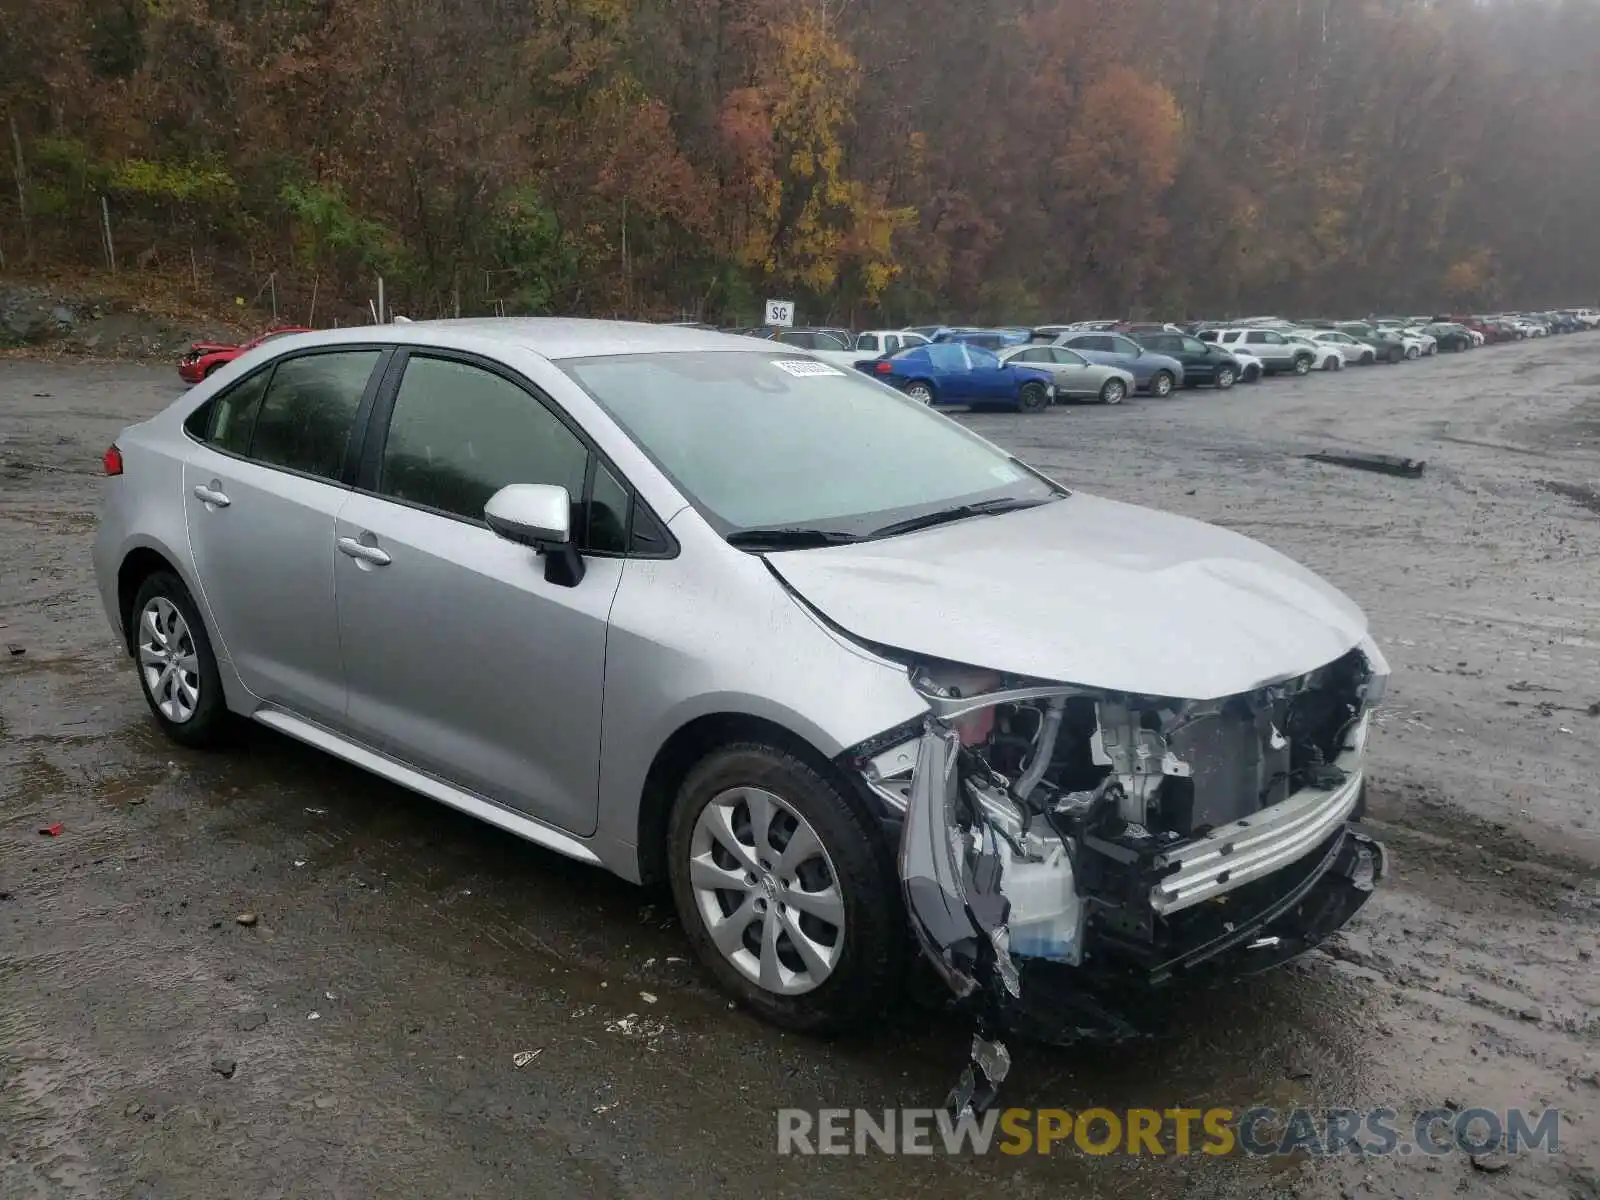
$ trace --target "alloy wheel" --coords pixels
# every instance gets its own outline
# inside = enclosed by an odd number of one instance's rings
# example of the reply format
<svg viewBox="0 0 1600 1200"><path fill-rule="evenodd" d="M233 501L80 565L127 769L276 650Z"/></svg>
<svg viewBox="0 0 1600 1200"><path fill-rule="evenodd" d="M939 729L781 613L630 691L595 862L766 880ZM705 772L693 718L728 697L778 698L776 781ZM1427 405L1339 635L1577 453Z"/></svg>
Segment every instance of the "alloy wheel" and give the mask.
<svg viewBox="0 0 1600 1200"><path fill-rule="evenodd" d="M926 405L931 405L933 398L931 390L925 383L913 383L906 388L906 395L917 402Z"/></svg>
<svg viewBox="0 0 1600 1200"><path fill-rule="evenodd" d="M775 793L759 788L739 786L713 796L697 817L690 841L689 880L696 906L712 942L734 968L765 991L790 997L810 992L826 981L838 965L845 942L845 907L832 860L814 828L795 808Z"/></svg>
<svg viewBox="0 0 1600 1200"><path fill-rule="evenodd" d="M1108 405L1120 404L1126 397L1126 387L1120 379L1112 379L1107 381L1101 393L1101 400Z"/></svg>
<svg viewBox="0 0 1600 1200"><path fill-rule="evenodd" d="M157 708L170 721L180 725L192 719L200 702L200 666L193 636L180 610L165 596L155 596L147 604L140 615L138 655L142 680Z"/></svg>

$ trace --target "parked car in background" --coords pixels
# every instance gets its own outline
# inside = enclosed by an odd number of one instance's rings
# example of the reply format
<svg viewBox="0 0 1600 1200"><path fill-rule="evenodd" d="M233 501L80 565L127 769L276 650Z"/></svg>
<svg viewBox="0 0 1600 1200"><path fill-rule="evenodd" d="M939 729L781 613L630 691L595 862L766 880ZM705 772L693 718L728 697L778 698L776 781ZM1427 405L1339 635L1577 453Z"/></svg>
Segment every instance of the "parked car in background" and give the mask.
<svg viewBox="0 0 1600 1200"><path fill-rule="evenodd" d="M1463 326L1451 323L1431 322L1421 327L1421 331L1434 338L1437 350L1449 353L1465 351L1475 347L1472 332Z"/></svg>
<svg viewBox="0 0 1600 1200"><path fill-rule="evenodd" d="M277 327L243 343L195 342L178 362L178 373L183 381L190 384L199 383L240 356L269 341L299 333L312 332L306 327Z"/></svg>
<svg viewBox="0 0 1600 1200"><path fill-rule="evenodd" d="M810 350L845 351L851 348L852 339L847 341L835 333L815 328L793 328L758 327L745 335Z"/></svg>
<svg viewBox="0 0 1600 1200"><path fill-rule="evenodd" d="M1000 352L998 356L1003 363L1028 366L1049 372L1055 383L1057 399L1096 399L1107 405L1120 404L1136 387L1135 376L1124 368L1092 362L1076 351L1063 346L1030 344L1012 347Z"/></svg>
<svg viewBox="0 0 1600 1200"><path fill-rule="evenodd" d="M1346 364L1347 355L1343 348L1335 344L1325 342L1316 336L1317 331L1298 329L1283 330L1283 335L1291 341L1300 343L1313 351L1316 356L1313 366L1315 370L1326 371L1335 371L1342 370Z"/></svg>
<svg viewBox="0 0 1600 1200"><path fill-rule="evenodd" d="M905 330L872 330L857 333L853 348L858 352L866 352L874 354L889 354L911 346L930 344L931 339L919 333Z"/></svg>
<svg viewBox="0 0 1600 1200"><path fill-rule="evenodd" d="M1240 382L1248 384L1260 383L1267 373L1261 360L1248 351L1238 347L1232 347L1227 350L1240 365Z"/></svg>
<svg viewBox="0 0 1600 1200"><path fill-rule="evenodd" d="M1397 363L1406 359L1406 346L1398 333L1389 329L1382 329L1366 322L1341 322L1336 329L1372 347L1377 360L1390 363Z"/></svg>
<svg viewBox="0 0 1600 1200"><path fill-rule="evenodd" d="M1368 343L1361 341L1338 329L1320 328L1308 328L1304 331L1313 335L1317 341L1337 346L1344 353L1347 364L1362 365L1371 365L1377 361L1377 351Z"/></svg>
<svg viewBox="0 0 1600 1200"><path fill-rule="evenodd" d="M1183 369L1183 383L1188 387L1207 385L1225 389L1233 386L1240 377L1240 362L1226 349L1184 333L1163 331L1131 334L1132 338L1147 350L1178 360Z"/></svg>
<svg viewBox="0 0 1600 1200"><path fill-rule="evenodd" d="M1318 355L1315 349L1307 344L1290 338L1276 329L1256 328L1235 328L1207 331L1201 336L1204 340L1213 341L1227 349L1241 348L1259 358L1268 374L1291 373L1302 376L1310 373L1316 364Z"/></svg>
<svg viewBox="0 0 1600 1200"><path fill-rule="evenodd" d="M1412 359L1431 356L1437 352L1437 341L1417 328L1408 326L1397 330L1406 346L1406 357Z"/></svg>
<svg viewBox="0 0 1600 1200"><path fill-rule="evenodd" d="M1161 398L1169 396L1184 383L1184 368L1176 359L1149 351L1127 336L1106 332L1079 332L1060 335L1055 343L1076 350L1090 360L1124 368L1134 375L1138 389Z"/></svg>
<svg viewBox="0 0 1600 1200"><path fill-rule="evenodd" d="M1334 331L1318 328L1304 327L1293 330L1287 335L1303 340L1321 352L1333 351L1339 358L1339 366L1332 366L1325 361L1319 364L1319 368L1337 370L1360 361L1362 354L1367 348L1358 345L1351 339Z"/></svg>
<svg viewBox="0 0 1600 1200"><path fill-rule="evenodd" d="M880 381L896 387L914 400L931 405L964 405L975 408L1002 407L1024 412L1037 412L1048 408L1055 395L1055 381L1051 372L1024 364L1008 365L988 349L959 342L944 342L908 348L886 358L875 359L860 368Z"/></svg>
<svg viewBox="0 0 1600 1200"><path fill-rule="evenodd" d="M954 330L943 333L932 340L937 343L959 342L964 344L982 347L993 352L997 352L1008 347L1028 343L1030 333L1026 330L1002 329L984 329L982 330Z"/></svg>

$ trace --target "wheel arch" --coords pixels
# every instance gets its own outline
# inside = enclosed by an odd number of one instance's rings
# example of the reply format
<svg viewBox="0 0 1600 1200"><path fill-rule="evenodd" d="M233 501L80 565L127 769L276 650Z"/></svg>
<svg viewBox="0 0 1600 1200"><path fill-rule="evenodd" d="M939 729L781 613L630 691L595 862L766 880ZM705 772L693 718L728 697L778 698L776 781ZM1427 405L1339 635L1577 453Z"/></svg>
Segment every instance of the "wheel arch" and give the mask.
<svg viewBox="0 0 1600 1200"><path fill-rule="evenodd" d="M649 886L667 881L667 838L671 814L681 785L695 765L720 746L741 742L765 742L796 756L836 785L850 803L859 802L859 792L834 760L812 740L781 720L732 709L721 709L696 716L679 725L661 744L648 767L639 800L635 842L639 883Z"/></svg>
<svg viewBox="0 0 1600 1200"><path fill-rule="evenodd" d="M133 641L132 605L142 585L151 575L161 571L169 572L178 578L188 590L204 620L205 614L194 584L177 564L177 557L162 547L147 543L133 545L125 552L118 566L116 581L117 623L121 632L124 651L131 655L134 651ZM216 641L213 630L208 629L215 647Z"/></svg>

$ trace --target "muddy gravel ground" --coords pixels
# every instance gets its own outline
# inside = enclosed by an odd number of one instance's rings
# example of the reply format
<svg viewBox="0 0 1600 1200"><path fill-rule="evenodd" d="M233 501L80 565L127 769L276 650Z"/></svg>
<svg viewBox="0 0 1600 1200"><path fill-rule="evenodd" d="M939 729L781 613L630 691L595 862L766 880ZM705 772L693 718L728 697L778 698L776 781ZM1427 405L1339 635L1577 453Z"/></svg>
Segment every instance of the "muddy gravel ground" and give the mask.
<svg viewBox="0 0 1600 1200"><path fill-rule="evenodd" d="M1092 1158L1071 1150L1043 1158L778 1158L774 1109L938 1104L964 1057L964 1026L911 1004L869 1036L830 1044L777 1033L729 1007L692 966L666 900L512 839L261 730L224 755L182 752L158 737L92 592L89 561L101 453L121 426L156 412L179 390L168 369L0 361L0 644L0 788L0 1196L445 1196L973 1196L990 1187L1012 1196L1600 1197L1600 801L1600 470L1600 335L1579 335L1396 366L1043 414L962 418L1073 485L1223 523L1300 558L1363 604L1396 671L1374 741L1374 822L1393 853L1393 877L1339 940L1283 972L1198 998L1161 1041L1118 1050L1035 1048L1020 1051L1005 1100L1033 1107L1379 1106L1410 1114L1442 1105L1563 1109L1560 1153L1511 1160ZM1427 459L1421 480L1316 465L1301 454L1333 447L1370 447Z"/></svg>

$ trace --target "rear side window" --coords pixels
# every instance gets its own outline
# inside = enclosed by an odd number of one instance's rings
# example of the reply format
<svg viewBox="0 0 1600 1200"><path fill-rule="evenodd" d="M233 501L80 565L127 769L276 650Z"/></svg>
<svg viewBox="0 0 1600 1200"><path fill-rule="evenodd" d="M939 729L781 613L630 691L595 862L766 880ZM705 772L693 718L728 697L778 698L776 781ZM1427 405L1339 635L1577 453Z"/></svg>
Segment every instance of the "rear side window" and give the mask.
<svg viewBox="0 0 1600 1200"><path fill-rule="evenodd" d="M204 441L223 452L245 456L248 452L256 418L272 372L268 369L256 373L214 400L207 407L205 424L199 432Z"/></svg>
<svg viewBox="0 0 1600 1200"><path fill-rule="evenodd" d="M262 463L332 480L341 476L355 418L372 372L382 353L376 349L307 355L278 362L257 412L247 456Z"/></svg>
<svg viewBox="0 0 1600 1200"><path fill-rule="evenodd" d="M875 351L879 349L879 340L876 334L863 334L858 336L856 348L859 350L871 350Z"/></svg>
<svg viewBox="0 0 1600 1200"><path fill-rule="evenodd" d="M554 414L525 390L501 376L467 363L412 355L397 394L385 444L378 490L381 494L481 522L487 501L499 489L513 483L561 485L577 502L583 493L588 454L586 447ZM582 523L574 518L573 530L581 535Z"/></svg>

